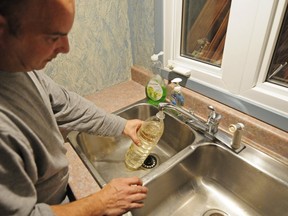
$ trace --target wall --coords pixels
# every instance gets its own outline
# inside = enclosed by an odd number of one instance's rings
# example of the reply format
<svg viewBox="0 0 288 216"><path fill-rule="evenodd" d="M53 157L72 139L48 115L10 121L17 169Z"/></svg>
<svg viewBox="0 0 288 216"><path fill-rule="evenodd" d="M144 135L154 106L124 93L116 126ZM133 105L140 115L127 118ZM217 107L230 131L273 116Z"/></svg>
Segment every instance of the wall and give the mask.
<svg viewBox="0 0 288 216"><path fill-rule="evenodd" d="M133 65L137 65L145 68L149 68L151 64L150 56L154 53L155 40L154 25L155 27L154 20L154 0L128 0L129 8L128 10L130 26L131 34L132 53L133 61Z"/></svg>
<svg viewBox="0 0 288 216"><path fill-rule="evenodd" d="M132 65L137 64L145 67L149 66L150 56L153 52L154 42L154 5L153 0L138 1L132 0L76 0L76 15L73 27L69 35L70 43L70 52L65 55L59 55L57 59L47 65L46 72L54 80L68 89L76 92L82 95L88 95L96 92L104 88L129 80L131 76L130 71Z"/></svg>

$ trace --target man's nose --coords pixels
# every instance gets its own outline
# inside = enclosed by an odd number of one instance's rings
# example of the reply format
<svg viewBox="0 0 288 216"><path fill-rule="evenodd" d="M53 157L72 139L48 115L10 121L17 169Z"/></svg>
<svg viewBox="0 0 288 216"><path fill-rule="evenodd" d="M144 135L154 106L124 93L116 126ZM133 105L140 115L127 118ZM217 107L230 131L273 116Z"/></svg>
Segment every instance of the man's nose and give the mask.
<svg viewBox="0 0 288 216"><path fill-rule="evenodd" d="M62 37L61 37L59 41L59 45L57 49L58 52L61 53L68 53L70 49L69 40L67 35Z"/></svg>

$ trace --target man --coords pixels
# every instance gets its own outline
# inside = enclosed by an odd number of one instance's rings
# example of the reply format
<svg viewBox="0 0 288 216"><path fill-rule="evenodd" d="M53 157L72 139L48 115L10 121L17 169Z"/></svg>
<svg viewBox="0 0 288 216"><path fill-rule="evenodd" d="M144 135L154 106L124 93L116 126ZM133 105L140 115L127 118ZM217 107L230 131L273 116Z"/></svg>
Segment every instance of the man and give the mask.
<svg viewBox="0 0 288 216"><path fill-rule="evenodd" d="M67 91L56 84L43 73L34 71L44 68L47 63L56 57L60 53L66 53L70 50L67 36L72 27L75 10L74 0L0 0L0 189L1 193L0 200L0 209L1 215L96 215L120 215L133 208L138 208L143 206L142 200L146 198L147 188L143 186L139 177L114 179L98 192L88 197L66 204L61 204L65 196L68 179L68 165L65 155L64 142L59 129L76 130L103 135L118 135L122 133L131 137L134 142L138 143L136 132L143 122L139 120L126 120L114 115L107 114L76 94Z"/></svg>

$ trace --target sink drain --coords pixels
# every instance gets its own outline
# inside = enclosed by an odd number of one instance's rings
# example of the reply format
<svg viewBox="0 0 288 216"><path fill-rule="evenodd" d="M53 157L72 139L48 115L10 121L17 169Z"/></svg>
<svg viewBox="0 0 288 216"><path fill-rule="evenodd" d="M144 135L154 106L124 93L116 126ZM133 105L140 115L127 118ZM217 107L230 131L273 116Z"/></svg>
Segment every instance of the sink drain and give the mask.
<svg viewBox="0 0 288 216"><path fill-rule="evenodd" d="M211 209L207 211L202 215L205 216L230 216L228 214L221 210L217 209Z"/></svg>
<svg viewBox="0 0 288 216"><path fill-rule="evenodd" d="M149 155L148 156L142 165L143 168L150 169L154 168L157 164L157 160L156 156L155 156L151 154Z"/></svg>

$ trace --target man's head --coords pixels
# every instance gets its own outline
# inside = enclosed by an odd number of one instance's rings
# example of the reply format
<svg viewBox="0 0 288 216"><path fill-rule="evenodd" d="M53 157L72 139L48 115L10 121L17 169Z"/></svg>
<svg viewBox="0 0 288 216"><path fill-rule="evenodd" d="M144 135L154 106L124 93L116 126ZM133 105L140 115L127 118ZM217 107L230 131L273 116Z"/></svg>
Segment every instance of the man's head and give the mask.
<svg viewBox="0 0 288 216"><path fill-rule="evenodd" d="M35 69L38 70L44 68L46 64L54 58L60 53L67 53L69 50L68 34L72 27L75 10L74 0L0 0L0 70L15 72L20 71L30 71Z"/></svg>
<svg viewBox="0 0 288 216"><path fill-rule="evenodd" d="M18 16L16 15L22 14L25 9L25 2L24 4L22 3L26 1L20 0L1 0L0 3L0 15L4 16L6 19L10 33L14 34L16 35L20 26L20 21Z"/></svg>

